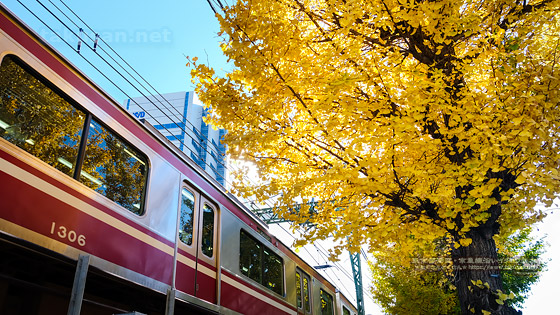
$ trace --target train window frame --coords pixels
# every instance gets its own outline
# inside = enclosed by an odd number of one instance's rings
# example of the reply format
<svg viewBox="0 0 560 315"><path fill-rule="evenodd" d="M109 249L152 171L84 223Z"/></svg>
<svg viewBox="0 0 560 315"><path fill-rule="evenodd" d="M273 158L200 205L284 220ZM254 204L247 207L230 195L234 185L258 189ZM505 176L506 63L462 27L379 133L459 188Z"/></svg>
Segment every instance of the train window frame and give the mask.
<svg viewBox="0 0 560 315"><path fill-rule="evenodd" d="M244 229L240 229L239 252L239 272L242 276L252 280L271 292L284 297L286 288L285 281L285 266L284 259L279 255L270 247L267 246L248 231ZM243 235L254 244L255 244L259 255L258 268L258 277L252 277L249 273L250 269L244 270L243 248L242 244L243 240ZM275 257L281 265L279 281L280 288L277 292L273 287L268 286L265 282L265 277L264 258L265 252L270 257Z"/></svg>
<svg viewBox="0 0 560 315"><path fill-rule="evenodd" d="M190 247L180 243L180 246L184 246L183 250L187 249L186 252L192 255L196 258L197 261L201 261L211 266L215 267L219 264L220 254L219 247L221 243L220 238L221 210L218 204L211 198L200 190L191 182L184 180L183 183L183 187L185 187L193 193L197 199L195 207L195 235L193 239L193 246ZM206 206L212 209L214 213L213 219L212 240L212 246L213 250L211 258L203 251L203 220L204 222L203 214L205 205Z"/></svg>
<svg viewBox="0 0 560 315"><path fill-rule="evenodd" d="M348 308L344 305L342 305L342 309L343 307L342 312L343 310L342 315L351 315L352 313L349 308Z"/></svg>
<svg viewBox="0 0 560 315"><path fill-rule="evenodd" d="M297 308L302 312L306 314L312 314L312 304L311 283L311 279L310 275L298 267L296 267L296 302L297 300L297 296L299 296L301 302L301 306L296 304ZM307 279L307 294L305 294L305 287L304 283ZM299 294L297 293L298 289L299 284ZM307 301L305 300L305 296L307 296ZM297 277L299 274L299 282Z"/></svg>
<svg viewBox="0 0 560 315"><path fill-rule="evenodd" d="M9 53L0 57L0 68L4 63L7 57L15 64L35 80L53 93L58 97L66 102L77 111L83 113L85 117L81 131L78 140L78 149L74 163L69 167L70 161L60 161L64 165L71 168L72 175L63 171L36 155L19 146L15 143L7 139L5 140L27 154L41 161L57 171L73 179L83 187L90 189L108 200L112 203L124 209L128 213L141 217L146 214L146 197L148 189L151 166L151 162L148 155L131 143L124 137L109 127L100 119L94 115L82 105L71 97L47 78L17 55ZM144 171L141 192L138 199L138 211L134 211L122 205L117 201L85 185L80 179L82 175L82 168L87 149L87 142L89 133L90 125L92 121L96 122L102 127L113 135L122 143L139 153L144 159Z"/></svg>
<svg viewBox="0 0 560 315"><path fill-rule="evenodd" d="M178 193L177 221L176 240L179 248L198 260L202 261L214 267L218 262L220 253L218 249L220 245L220 226L221 214L220 207L209 197L193 186L193 183L184 178ZM181 239L180 234L182 228L181 224L182 206L184 196L183 191L186 191L194 197L192 221L193 227L192 241L190 245L186 243ZM204 246L204 238L210 234L203 235L204 225L205 221L204 212L205 207L211 209L213 213L212 221L211 240L212 252L210 257Z"/></svg>

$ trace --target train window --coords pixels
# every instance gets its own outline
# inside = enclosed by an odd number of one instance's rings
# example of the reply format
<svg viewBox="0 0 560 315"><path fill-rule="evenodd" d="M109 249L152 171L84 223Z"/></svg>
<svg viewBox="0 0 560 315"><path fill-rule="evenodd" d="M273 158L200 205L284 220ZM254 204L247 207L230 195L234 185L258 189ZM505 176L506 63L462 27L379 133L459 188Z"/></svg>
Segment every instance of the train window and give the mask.
<svg viewBox="0 0 560 315"><path fill-rule="evenodd" d="M66 174L72 177L75 170L81 136L83 132L86 114L73 106L61 96L45 84L33 74L20 65L21 61L11 56L5 56L0 66L0 136Z"/></svg>
<svg viewBox="0 0 560 315"><path fill-rule="evenodd" d="M243 230L241 230L240 239L240 270L242 274L256 281L272 291L282 295L284 290L283 285L283 262L282 258L256 240Z"/></svg>
<svg viewBox="0 0 560 315"><path fill-rule="evenodd" d="M263 246L263 284L266 287L279 294L283 294L283 263L280 257Z"/></svg>
<svg viewBox="0 0 560 315"><path fill-rule="evenodd" d="M343 307L343 315L351 315L351 313L349 309L344 306Z"/></svg>
<svg viewBox="0 0 560 315"><path fill-rule="evenodd" d="M310 279L309 275L302 271L298 269L296 271L296 285L297 307L300 309L304 309L307 314L311 313L310 288L309 290Z"/></svg>
<svg viewBox="0 0 560 315"><path fill-rule="evenodd" d="M334 315L333 299L331 295L326 292L322 289L320 289L321 309L321 314L324 315Z"/></svg>
<svg viewBox="0 0 560 315"><path fill-rule="evenodd" d="M213 257L213 250L214 228L214 209L204 203L204 207L202 215L203 222L202 223L202 242L201 247L202 253L208 257Z"/></svg>
<svg viewBox="0 0 560 315"><path fill-rule="evenodd" d="M147 175L147 158L142 153L125 143L117 135L106 129L93 119L90 114L77 108L70 103L69 97L51 87L47 80L38 75L15 56L5 56L0 66L0 136L32 154L66 174L78 180L136 214L140 215ZM88 133L87 142L82 140Z"/></svg>
<svg viewBox="0 0 560 315"><path fill-rule="evenodd" d="M311 303L309 285L309 275L302 271L298 268L296 271L296 288L297 304L299 309L303 309L307 314L311 314Z"/></svg>
<svg viewBox="0 0 560 315"><path fill-rule="evenodd" d="M241 273L250 278L262 284L261 259L261 245L255 240L242 230L240 236L240 269Z"/></svg>
<svg viewBox="0 0 560 315"><path fill-rule="evenodd" d="M102 194L125 208L138 215L142 215L141 204L146 180L147 164L147 158L140 152L127 144L112 132L105 128L96 121L92 119L90 124L85 156L80 177L80 182Z"/></svg>
<svg viewBox="0 0 560 315"><path fill-rule="evenodd" d="M180 221L179 236L180 240L187 245L191 246L193 238L193 218L195 202L195 198L193 194L189 191L183 187L181 196Z"/></svg>
<svg viewBox="0 0 560 315"><path fill-rule="evenodd" d="M301 287L302 289L301 282L301 276L299 272L297 270L296 273L296 292L297 308L299 309L303 308L301 292L302 293Z"/></svg>
<svg viewBox="0 0 560 315"><path fill-rule="evenodd" d="M310 282L309 280L309 276L303 278L303 292L305 308L306 312L310 313L311 311L310 291L311 291L309 287Z"/></svg>

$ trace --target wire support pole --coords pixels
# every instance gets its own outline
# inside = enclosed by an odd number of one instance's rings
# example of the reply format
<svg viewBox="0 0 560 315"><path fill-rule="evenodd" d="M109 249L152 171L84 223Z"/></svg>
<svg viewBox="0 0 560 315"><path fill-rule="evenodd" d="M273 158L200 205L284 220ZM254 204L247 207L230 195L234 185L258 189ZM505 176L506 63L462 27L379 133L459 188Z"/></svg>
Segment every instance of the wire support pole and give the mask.
<svg viewBox="0 0 560 315"><path fill-rule="evenodd" d="M365 313L364 307L363 288L360 257L360 252L356 253L350 253L350 257L352 269L354 277L355 286L356 292L356 299L357 303L358 315L364 315Z"/></svg>

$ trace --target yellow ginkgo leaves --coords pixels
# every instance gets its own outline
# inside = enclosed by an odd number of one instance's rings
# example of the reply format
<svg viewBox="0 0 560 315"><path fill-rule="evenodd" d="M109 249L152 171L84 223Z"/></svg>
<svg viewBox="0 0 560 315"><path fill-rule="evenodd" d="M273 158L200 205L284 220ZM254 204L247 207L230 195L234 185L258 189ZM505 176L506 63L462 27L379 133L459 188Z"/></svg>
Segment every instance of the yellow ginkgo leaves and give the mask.
<svg viewBox="0 0 560 315"><path fill-rule="evenodd" d="M418 243L446 239L460 252L464 248L479 250L477 242L490 242L485 250L492 247L492 236L499 231L509 233L543 218L533 207L537 203L551 204L560 189L558 174L560 155L560 104L559 1L500 2L447 0L427 3L409 1L263 0L239 0L219 16L224 42L224 53L235 63L235 69L222 76L193 59L193 79L202 102L210 107L209 123L228 130L225 138L231 158L249 160L258 167L263 180L253 185L238 181L233 188L243 194L254 194L260 201L271 197L279 209L310 199L325 201L311 216L288 212L278 213L298 224L311 224L306 240L330 237L368 246L373 253L399 245L401 257L410 258Z"/></svg>

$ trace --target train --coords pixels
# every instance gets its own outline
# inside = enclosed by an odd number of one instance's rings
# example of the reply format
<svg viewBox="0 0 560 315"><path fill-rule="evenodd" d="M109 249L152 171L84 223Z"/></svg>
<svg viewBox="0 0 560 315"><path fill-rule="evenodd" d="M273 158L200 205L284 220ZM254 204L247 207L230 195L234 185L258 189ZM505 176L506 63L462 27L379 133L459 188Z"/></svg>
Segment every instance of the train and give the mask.
<svg viewBox="0 0 560 315"><path fill-rule="evenodd" d="M133 116L0 2L0 314L7 314L197 314L328 314L355 315L358 309L337 288L273 235L266 224L192 160L148 123Z"/></svg>

